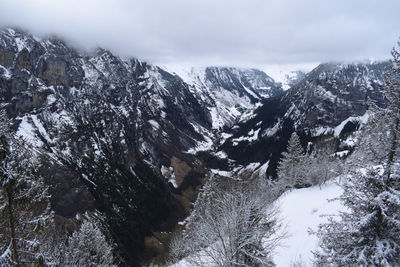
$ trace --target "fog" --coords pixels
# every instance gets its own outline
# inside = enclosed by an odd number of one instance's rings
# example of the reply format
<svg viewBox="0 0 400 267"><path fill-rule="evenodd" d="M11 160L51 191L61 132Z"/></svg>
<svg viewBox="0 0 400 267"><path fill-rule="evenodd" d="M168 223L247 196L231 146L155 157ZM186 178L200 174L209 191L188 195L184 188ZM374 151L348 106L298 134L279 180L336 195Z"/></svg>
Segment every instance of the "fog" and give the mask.
<svg viewBox="0 0 400 267"><path fill-rule="evenodd" d="M122 56L132 56L157 64L221 65L254 66L273 64L291 64L332 61L354 61L368 59L380 60L390 58L390 51L400 36L400 0L354 0L350 1L292 0L155 0L138 1L116 0L3 0L0 3L0 26L16 26L27 30L38 36L56 34L76 46L88 50L99 46L109 49Z"/></svg>

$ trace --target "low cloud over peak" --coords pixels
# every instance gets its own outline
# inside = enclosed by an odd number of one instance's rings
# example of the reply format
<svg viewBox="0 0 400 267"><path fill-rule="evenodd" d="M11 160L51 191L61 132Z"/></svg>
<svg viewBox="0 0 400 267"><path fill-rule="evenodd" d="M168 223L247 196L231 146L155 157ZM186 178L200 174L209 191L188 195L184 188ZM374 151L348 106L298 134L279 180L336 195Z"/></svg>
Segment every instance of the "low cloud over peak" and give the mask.
<svg viewBox="0 0 400 267"><path fill-rule="evenodd" d="M330 61L353 61L369 58L378 59L390 58L390 50L395 44L400 33L400 17L398 13L400 6L399 0L337 1L303 0L299 1L279 0L192 0L148 0L144 1L112 0L31 0L2 0L0 4L0 26L17 26L28 30L37 35L57 34L85 49L91 49L98 46L107 48L123 56L133 56L158 64L183 63L197 65L216 65L220 64L240 66L275 64L288 64Z"/></svg>

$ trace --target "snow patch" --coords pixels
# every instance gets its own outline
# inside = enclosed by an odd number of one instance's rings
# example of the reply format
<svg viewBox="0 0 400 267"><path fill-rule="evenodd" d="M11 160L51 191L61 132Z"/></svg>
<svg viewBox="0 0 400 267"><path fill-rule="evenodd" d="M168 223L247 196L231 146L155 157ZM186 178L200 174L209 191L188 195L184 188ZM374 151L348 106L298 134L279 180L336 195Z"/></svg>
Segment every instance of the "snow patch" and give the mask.
<svg viewBox="0 0 400 267"><path fill-rule="evenodd" d="M269 161L268 161L262 165L257 169L256 169L252 175L252 177L262 177L266 178L266 176L267 170L269 166Z"/></svg>
<svg viewBox="0 0 400 267"><path fill-rule="evenodd" d="M220 176L231 177L232 177L232 172L228 171L225 171L217 169L210 169L211 172Z"/></svg>
<svg viewBox="0 0 400 267"><path fill-rule="evenodd" d="M82 173L82 178L90 183L94 186L97 187L97 184L95 183L90 179L89 179L87 175L83 174Z"/></svg>
<svg viewBox="0 0 400 267"><path fill-rule="evenodd" d="M334 155L340 158L343 158L349 154L351 152L348 150L344 150L342 151L341 151L334 153Z"/></svg>
<svg viewBox="0 0 400 267"><path fill-rule="evenodd" d="M259 133L261 129L260 127L259 129L258 129L254 131L253 129L248 132L247 136L243 136L236 138L232 139L231 141L233 145L233 146L237 146L239 143L244 141L253 142L257 140Z"/></svg>
<svg viewBox="0 0 400 267"><path fill-rule="evenodd" d="M301 64L275 64L265 65L260 68L276 81L282 84L282 88L285 90L289 89L290 87L289 83L290 79L297 75L295 71L302 71L306 73L310 71L319 65L319 63L305 63Z"/></svg>
<svg viewBox="0 0 400 267"><path fill-rule="evenodd" d="M160 126L158 122L154 120L148 120L148 122L155 130L159 130L160 128Z"/></svg>
<svg viewBox="0 0 400 267"><path fill-rule="evenodd" d="M169 182L176 188L178 188L178 185L176 179L175 173L173 168L171 167L169 167L169 168L163 165L161 167L161 172L163 176L167 179L168 179L168 183Z"/></svg>
<svg viewBox="0 0 400 267"><path fill-rule="evenodd" d="M0 256L0 266L12 266L13 261L12 257L12 253L10 248L11 244L10 245Z"/></svg>
<svg viewBox="0 0 400 267"><path fill-rule="evenodd" d="M56 97L52 94L50 94L49 96L48 94L46 101L47 99L47 105L51 105L57 101Z"/></svg>
<svg viewBox="0 0 400 267"><path fill-rule="evenodd" d="M24 48L28 50L29 52L31 49L31 48L28 44L27 40L24 36L24 38L19 37L15 37L14 40L18 50L18 53L22 51Z"/></svg>
<svg viewBox="0 0 400 267"><path fill-rule="evenodd" d="M0 75L4 78L8 80L11 79L11 75L12 76L9 70L1 65L0 66Z"/></svg>
<svg viewBox="0 0 400 267"><path fill-rule="evenodd" d="M31 117L32 121L43 138L47 140L45 141L51 142L53 142L52 141L44 127L40 120L38 119L36 115L31 115Z"/></svg>
<svg viewBox="0 0 400 267"><path fill-rule="evenodd" d="M270 137L276 134L281 127L281 121L279 120L272 128L268 128L263 131L262 136L263 137Z"/></svg>
<svg viewBox="0 0 400 267"><path fill-rule="evenodd" d="M216 107L211 107L213 108L209 108L210 116L211 114L212 124L212 128L215 129L221 129L224 125L225 123L221 116L220 116Z"/></svg>
<svg viewBox="0 0 400 267"><path fill-rule="evenodd" d="M339 201L329 201L329 200L340 196L342 192L341 187L333 181L325 185L307 188L293 190L286 193L277 200L277 205L280 206L280 212L283 223L286 227L286 230L289 235L287 239L283 240L283 245L275 251L274 260L277 267L287 267L296 262L301 262L305 266L313 266L312 262L313 256L312 251L318 249L318 237L309 234L309 229L316 230L319 224L327 222L327 217L322 217L322 215L334 215L345 209Z"/></svg>
<svg viewBox="0 0 400 267"><path fill-rule="evenodd" d="M321 96L323 98L327 99L331 102L334 103L335 101L338 97L332 94L333 93L327 90L323 87L319 85L315 88L314 93L317 95Z"/></svg>
<svg viewBox="0 0 400 267"><path fill-rule="evenodd" d="M199 141L194 148L190 148L186 153L192 154L196 154L198 152L203 151L207 151L211 150L214 144L213 140L214 139L210 138L211 134L207 129L198 124L194 123L189 123L192 125L196 132L197 132L203 135L204 141Z"/></svg>
<svg viewBox="0 0 400 267"><path fill-rule="evenodd" d="M257 95L251 90L242 84L242 85L246 92L256 99L260 99L261 98Z"/></svg>
<svg viewBox="0 0 400 267"><path fill-rule="evenodd" d="M23 139L30 144L36 147L40 147L44 144L43 143L36 135L34 126L29 122L30 117L29 116L25 116L17 119L21 119L21 121L17 131L15 135Z"/></svg>
<svg viewBox="0 0 400 267"><path fill-rule="evenodd" d="M327 135L332 133L333 131L333 129L329 127L319 127L314 129L313 129L311 134L312 134L313 137L324 135Z"/></svg>
<svg viewBox="0 0 400 267"><path fill-rule="evenodd" d="M354 147L357 142L357 138L355 137L349 136L347 139L342 142L342 144L347 146L350 147Z"/></svg>
<svg viewBox="0 0 400 267"><path fill-rule="evenodd" d="M206 151L211 150L214 144L214 143L210 137L206 136L204 136L205 141L198 142L194 148L190 148L186 153L192 154L196 154L198 152L202 151Z"/></svg>
<svg viewBox="0 0 400 267"><path fill-rule="evenodd" d="M223 151L219 151L213 154L219 158L224 159L228 158L228 155Z"/></svg>
<svg viewBox="0 0 400 267"><path fill-rule="evenodd" d="M100 74L98 70L94 67L94 65L84 60L82 60L82 68L84 72L85 76L85 80L86 79L92 83L94 83L98 80L100 79Z"/></svg>
<svg viewBox="0 0 400 267"><path fill-rule="evenodd" d="M362 124L368 123L369 115L367 111L363 116L359 116L355 117L352 116L343 121L336 127L335 127L334 131L334 135L335 137L339 137L341 132L343 131L343 129L348 122L358 122Z"/></svg>

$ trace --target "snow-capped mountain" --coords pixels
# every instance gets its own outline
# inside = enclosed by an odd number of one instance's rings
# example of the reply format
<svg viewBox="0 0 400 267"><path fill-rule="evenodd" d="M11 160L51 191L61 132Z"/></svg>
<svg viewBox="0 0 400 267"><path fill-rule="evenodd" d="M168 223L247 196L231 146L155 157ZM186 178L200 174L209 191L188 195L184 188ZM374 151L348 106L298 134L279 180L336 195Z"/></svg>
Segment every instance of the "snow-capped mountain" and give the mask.
<svg viewBox="0 0 400 267"><path fill-rule="evenodd" d="M189 85L192 92L206 107L211 114L213 129L221 129L226 126L231 126L244 118L259 105L265 99L279 95L283 93L281 86L265 73L256 69L245 69L226 67L218 67L192 68L186 69L178 66L168 66L166 69L179 76Z"/></svg>
<svg viewBox="0 0 400 267"><path fill-rule="evenodd" d="M367 118L365 114L369 104L373 103L379 106L384 105L382 93L384 74L390 67L390 62L378 62L376 63L356 63L352 64L332 63L321 64L298 81L282 96L268 99L262 106L255 110L248 120L236 126L229 133L229 137L220 148L218 153L225 153L229 159L234 160L240 165L254 164L256 162L262 164L269 161L268 174L273 175L281 153L285 148L291 133L295 130L300 133L305 148L309 141L313 141L324 135L334 136L343 141L346 132L354 131L360 123L365 122Z"/></svg>
<svg viewBox="0 0 400 267"><path fill-rule="evenodd" d="M369 101L382 105L383 74L389 67L388 62L365 64L322 64L308 74L300 73L290 83L291 88L284 92L282 86L260 70L225 67L212 67L183 69L176 67L160 67L132 58L122 58L104 49L98 49L92 54L80 52L57 38L38 39L20 30L5 29L0 32L0 104L14 120L15 133L28 142L39 161L38 171L51 187L52 207L58 216L73 218L76 214L96 209L105 214L110 230L127 265L133 265L153 257L160 239L155 233L172 231L177 222L185 218L200 186L209 172L227 176L244 174L259 175L273 174L278 160L293 130L299 131L305 146L308 141L314 141L322 135L332 135L344 142L346 135L367 119L365 112Z"/></svg>
<svg viewBox="0 0 400 267"><path fill-rule="evenodd" d="M368 107L368 102L370 101L379 105L383 104L382 89L384 77L384 73L390 69L390 65L388 62L378 63L339 64L331 63L321 64L307 75L308 76L292 88L282 101L289 107L286 116L291 118L295 122L295 128L301 127L313 134L317 134L315 130L322 126L336 126L342 121L348 118L350 114L355 115L363 115Z"/></svg>
<svg viewBox="0 0 400 267"><path fill-rule="evenodd" d="M96 209L105 214L112 233L125 260L131 264L152 257L144 253L144 239L155 231L168 231L187 215L188 210L183 207L194 198L196 189L207 172L204 162L194 155L197 151L208 150L213 146L219 129L232 124L242 118L242 113L249 112L262 100L270 96L279 94L282 90L265 73L255 70L240 70L232 68L205 68L203 78L193 78L193 83L161 68L138 60L121 58L104 49L99 49L92 54L82 53L56 38L39 39L20 30L5 29L0 32L0 90L1 106L6 108L10 117L14 118L17 135L25 139L32 147L37 157L42 159L39 170L51 187L53 209L58 215L71 218L78 213Z"/></svg>
<svg viewBox="0 0 400 267"><path fill-rule="evenodd" d="M311 71L319 65L318 63L304 63L302 64L274 64L266 65L261 68L266 73L276 81L274 82L280 83L283 89L286 90L290 88L297 82L304 78L304 75Z"/></svg>

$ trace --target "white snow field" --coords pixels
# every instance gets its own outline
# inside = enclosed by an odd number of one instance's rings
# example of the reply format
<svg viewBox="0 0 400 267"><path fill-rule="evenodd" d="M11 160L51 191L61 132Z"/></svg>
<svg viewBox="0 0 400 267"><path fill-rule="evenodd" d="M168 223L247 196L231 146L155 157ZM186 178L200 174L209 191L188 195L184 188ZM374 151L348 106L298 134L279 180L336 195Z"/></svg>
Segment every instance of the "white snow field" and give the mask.
<svg viewBox="0 0 400 267"><path fill-rule="evenodd" d="M339 210L345 209L338 200L330 201L329 200L340 196L342 192L341 188L335 181L331 181L320 187L316 186L308 188L296 189L286 193L277 200L277 204L280 209L280 215L283 223L289 236L282 241L282 245L275 250L274 257L274 261L278 267L287 267L299 262L300 266L313 266L312 262L313 256L312 251L318 248L318 241L317 236L309 235L308 229L316 230L319 224L328 220L320 215L332 215L337 214Z"/></svg>
<svg viewBox="0 0 400 267"><path fill-rule="evenodd" d="M329 201L341 195L342 190L336 181L328 181L325 185L299 189L294 189L283 194L277 201L277 205L280 211L280 218L285 228L285 230L289 236L282 241L281 246L274 251L273 259L277 267L287 267L296 265L304 267L313 266L313 256L312 251L318 249L318 241L317 237L309 234L309 229L316 230L319 224L327 221L327 218L321 215L337 215L339 210L344 210L344 208L338 200ZM170 267L189 267L193 266L184 259Z"/></svg>

